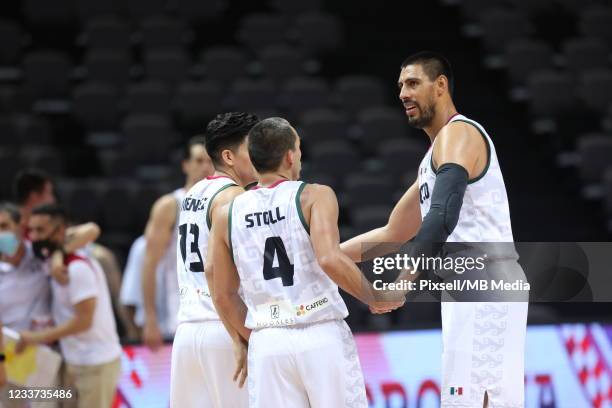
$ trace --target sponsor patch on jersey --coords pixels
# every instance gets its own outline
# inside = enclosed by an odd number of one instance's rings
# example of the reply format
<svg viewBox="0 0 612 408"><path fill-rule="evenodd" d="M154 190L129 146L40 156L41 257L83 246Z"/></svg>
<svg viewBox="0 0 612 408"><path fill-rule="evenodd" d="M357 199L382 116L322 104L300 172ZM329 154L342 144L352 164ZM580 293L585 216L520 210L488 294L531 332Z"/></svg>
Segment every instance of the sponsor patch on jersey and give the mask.
<svg viewBox="0 0 612 408"><path fill-rule="evenodd" d="M257 328L276 327L293 325L297 323L293 313L293 309L291 304L283 300L278 300L256 306L255 323Z"/></svg>
<svg viewBox="0 0 612 408"><path fill-rule="evenodd" d="M295 307L296 312L296 316L300 317L304 316L309 313L320 310L324 309L330 305L329 300L327 296L320 296L310 301Z"/></svg>

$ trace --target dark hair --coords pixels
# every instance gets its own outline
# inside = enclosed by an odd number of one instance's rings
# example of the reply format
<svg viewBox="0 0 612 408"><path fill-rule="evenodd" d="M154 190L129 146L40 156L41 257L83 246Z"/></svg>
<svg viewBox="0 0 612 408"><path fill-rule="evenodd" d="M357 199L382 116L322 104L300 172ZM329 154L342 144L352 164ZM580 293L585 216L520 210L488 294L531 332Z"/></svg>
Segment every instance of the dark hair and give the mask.
<svg viewBox="0 0 612 408"><path fill-rule="evenodd" d="M50 177L43 171L38 169L26 169L19 172L14 179L13 188L14 200L19 205L25 204L32 192L42 192L47 182L52 182Z"/></svg>
<svg viewBox="0 0 612 408"><path fill-rule="evenodd" d="M221 166L223 162L221 158L221 152L226 149L234 149L242 143L249 132L258 121L257 116L242 112L231 112L227 113L219 114L207 124L205 135L206 139L206 149L215 167Z"/></svg>
<svg viewBox="0 0 612 408"><path fill-rule="evenodd" d="M191 148L196 145L201 145L205 147L206 145L206 139L204 135L198 135L191 137L188 141L183 151L183 160L189 160L191 157Z"/></svg>
<svg viewBox="0 0 612 408"><path fill-rule="evenodd" d="M454 89L454 77L450 63L445 57L437 53L430 51L421 51L408 57L402 62L401 67L402 69L409 65L418 64L422 66L429 79L433 81L441 75L445 75L448 81L449 92L452 96Z"/></svg>
<svg viewBox="0 0 612 408"><path fill-rule="evenodd" d="M21 219L21 215L18 206L12 203L8 202L0 202L0 212L4 212L8 213L13 222L17 223L18 225Z"/></svg>
<svg viewBox="0 0 612 408"><path fill-rule="evenodd" d="M250 158L256 170L260 173L273 171L278 169L284 156L287 151L295 149L296 139L296 134L288 121L282 118L274 117L263 120L253 127L249 133L248 147Z"/></svg>
<svg viewBox="0 0 612 408"><path fill-rule="evenodd" d="M61 223L66 224L67 222L67 214L64 208L57 204L45 204L38 206L33 209L31 215L47 215L54 219L58 219Z"/></svg>

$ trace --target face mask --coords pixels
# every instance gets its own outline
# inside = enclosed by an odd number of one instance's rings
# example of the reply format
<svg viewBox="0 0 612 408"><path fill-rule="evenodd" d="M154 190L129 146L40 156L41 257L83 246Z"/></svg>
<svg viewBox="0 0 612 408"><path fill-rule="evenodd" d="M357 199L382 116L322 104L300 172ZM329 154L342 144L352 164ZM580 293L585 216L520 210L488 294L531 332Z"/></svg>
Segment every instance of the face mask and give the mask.
<svg viewBox="0 0 612 408"><path fill-rule="evenodd" d="M59 248L59 245L49 239L42 239L44 240L32 241L32 249L36 257L42 260L48 259L53 253L53 252Z"/></svg>
<svg viewBox="0 0 612 408"><path fill-rule="evenodd" d="M0 253L10 257L14 256L17 251L19 247L19 241L13 232L0 232Z"/></svg>

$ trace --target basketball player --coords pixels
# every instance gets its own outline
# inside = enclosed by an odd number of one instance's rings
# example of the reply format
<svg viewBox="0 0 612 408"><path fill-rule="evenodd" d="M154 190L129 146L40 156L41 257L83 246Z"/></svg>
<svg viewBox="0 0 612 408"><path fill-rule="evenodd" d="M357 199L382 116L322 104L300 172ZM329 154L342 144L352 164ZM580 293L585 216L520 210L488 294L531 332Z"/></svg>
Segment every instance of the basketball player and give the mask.
<svg viewBox="0 0 612 408"><path fill-rule="evenodd" d="M245 348L239 334L230 328L228 333L214 307L211 296L212 274L205 275L205 264L211 261L208 256L209 234L212 218L220 208L245 190L241 188L257 178L248 154L246 140L248 132L258 121L257 117L246 113L234 112L217 115L206 127L206 147L214 166L214 174L195 184L187 193L182 203L179 219L179 239L176 258L180 295L179 324L173 345L171 377L171 407L248 407L248 396L246 390L234 382L234 346L239 354Z"/></svg>
<svg viewBox="0 0 612 408"><path fill-rule="evenodd" d="M362 257L362 244L406 242L414 238L415 242L437 243L452 242L480 243L484 242L513 243L507 195L495 149L492 140L481 125L458 113L452 100L453 76L450 65L444 57L430 52L421 52L406 59L402 64L398 83L401 100L410 125L424 130L431 140L431 147L420 164L418 178L395 206L386 225L361 235L342 244L343 251L355 261L366 261ZM442 302L443 365L441 397L441 407L476 407L487 406L511 408L524 406L524 347L526 332L527 302L488 303L476 302ZM488 259L488 265L495 265L496 259ZM491 344L501 345L497 351ZM462 393L453 392L461 386ZM441 276L443 280L454 276ZM524 276L519 268L518 274Z"/></svg>
<svg viewBox="0 0 612 408"><path fill-rule="evenodd" d="M248 144L251 160L259 174L259 185L235 198L213 217L213 236L211 241L215 272L213 296L222 316L249 341L248 362L250 407L368 407L358 355L351 331L344 321L348 311L338 291L338 286L366 304L376 305L372 288L355 264L339 250L338 205L334 192L327 186L303 183L298 180L301 167L300 140L295 130L285 119L268 118L255 125L249 134Z"/></svg>
<svg viewBox="0 0 612 408"><path fill-rule="evenodd" d="M143 259L141 279L144 316L143 341L151 350L156 350L163 344L163 337L172 337L176 331L179 300L176 272L176 243L177 233L176 226L180 205L185 194L193 185L208 175L212 173L212 165L205 148L205 139L201 136L196 136L189 141L186 147L182 166L186 179L184 187L176 190L159 198L153 205L145 230L146 248ZM161 287L158 292L158 279Z"/></svg>

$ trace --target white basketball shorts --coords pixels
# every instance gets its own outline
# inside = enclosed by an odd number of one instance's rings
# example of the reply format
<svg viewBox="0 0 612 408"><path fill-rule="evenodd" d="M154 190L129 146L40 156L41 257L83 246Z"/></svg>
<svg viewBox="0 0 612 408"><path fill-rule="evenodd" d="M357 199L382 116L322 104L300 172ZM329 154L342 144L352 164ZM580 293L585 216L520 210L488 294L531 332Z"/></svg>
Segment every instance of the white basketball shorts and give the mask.
<svg viewBox="0 0 612 408"><path fill-rule="evenodd" d="M248 380L250 408L330 408L368 408L363 376L354 340L349 327L343 320L335 320L296 327L265 328L252 332L249 343L248 365L249 373Z"/></svg>
<svg viewBox="0 0 612 408"><path fill-rule="evenodd" d="M172 352L170 402L171 408L180 408L193 407L207 408L248 407L248 393L246 387L241 388L232 380L236 365L233 350L233 343L221 321L206 321L204 322L186 322L180 324L175 335Z"/></svg>
<svg viewBox="0 0 612 408"><path fill-rule="evenodd" d="M488 393L489 408L524 408L524 370L526 326L528 302L442 302L442 327L443 345L442 366L441 407L482 407L485 393Z"/></svg>

